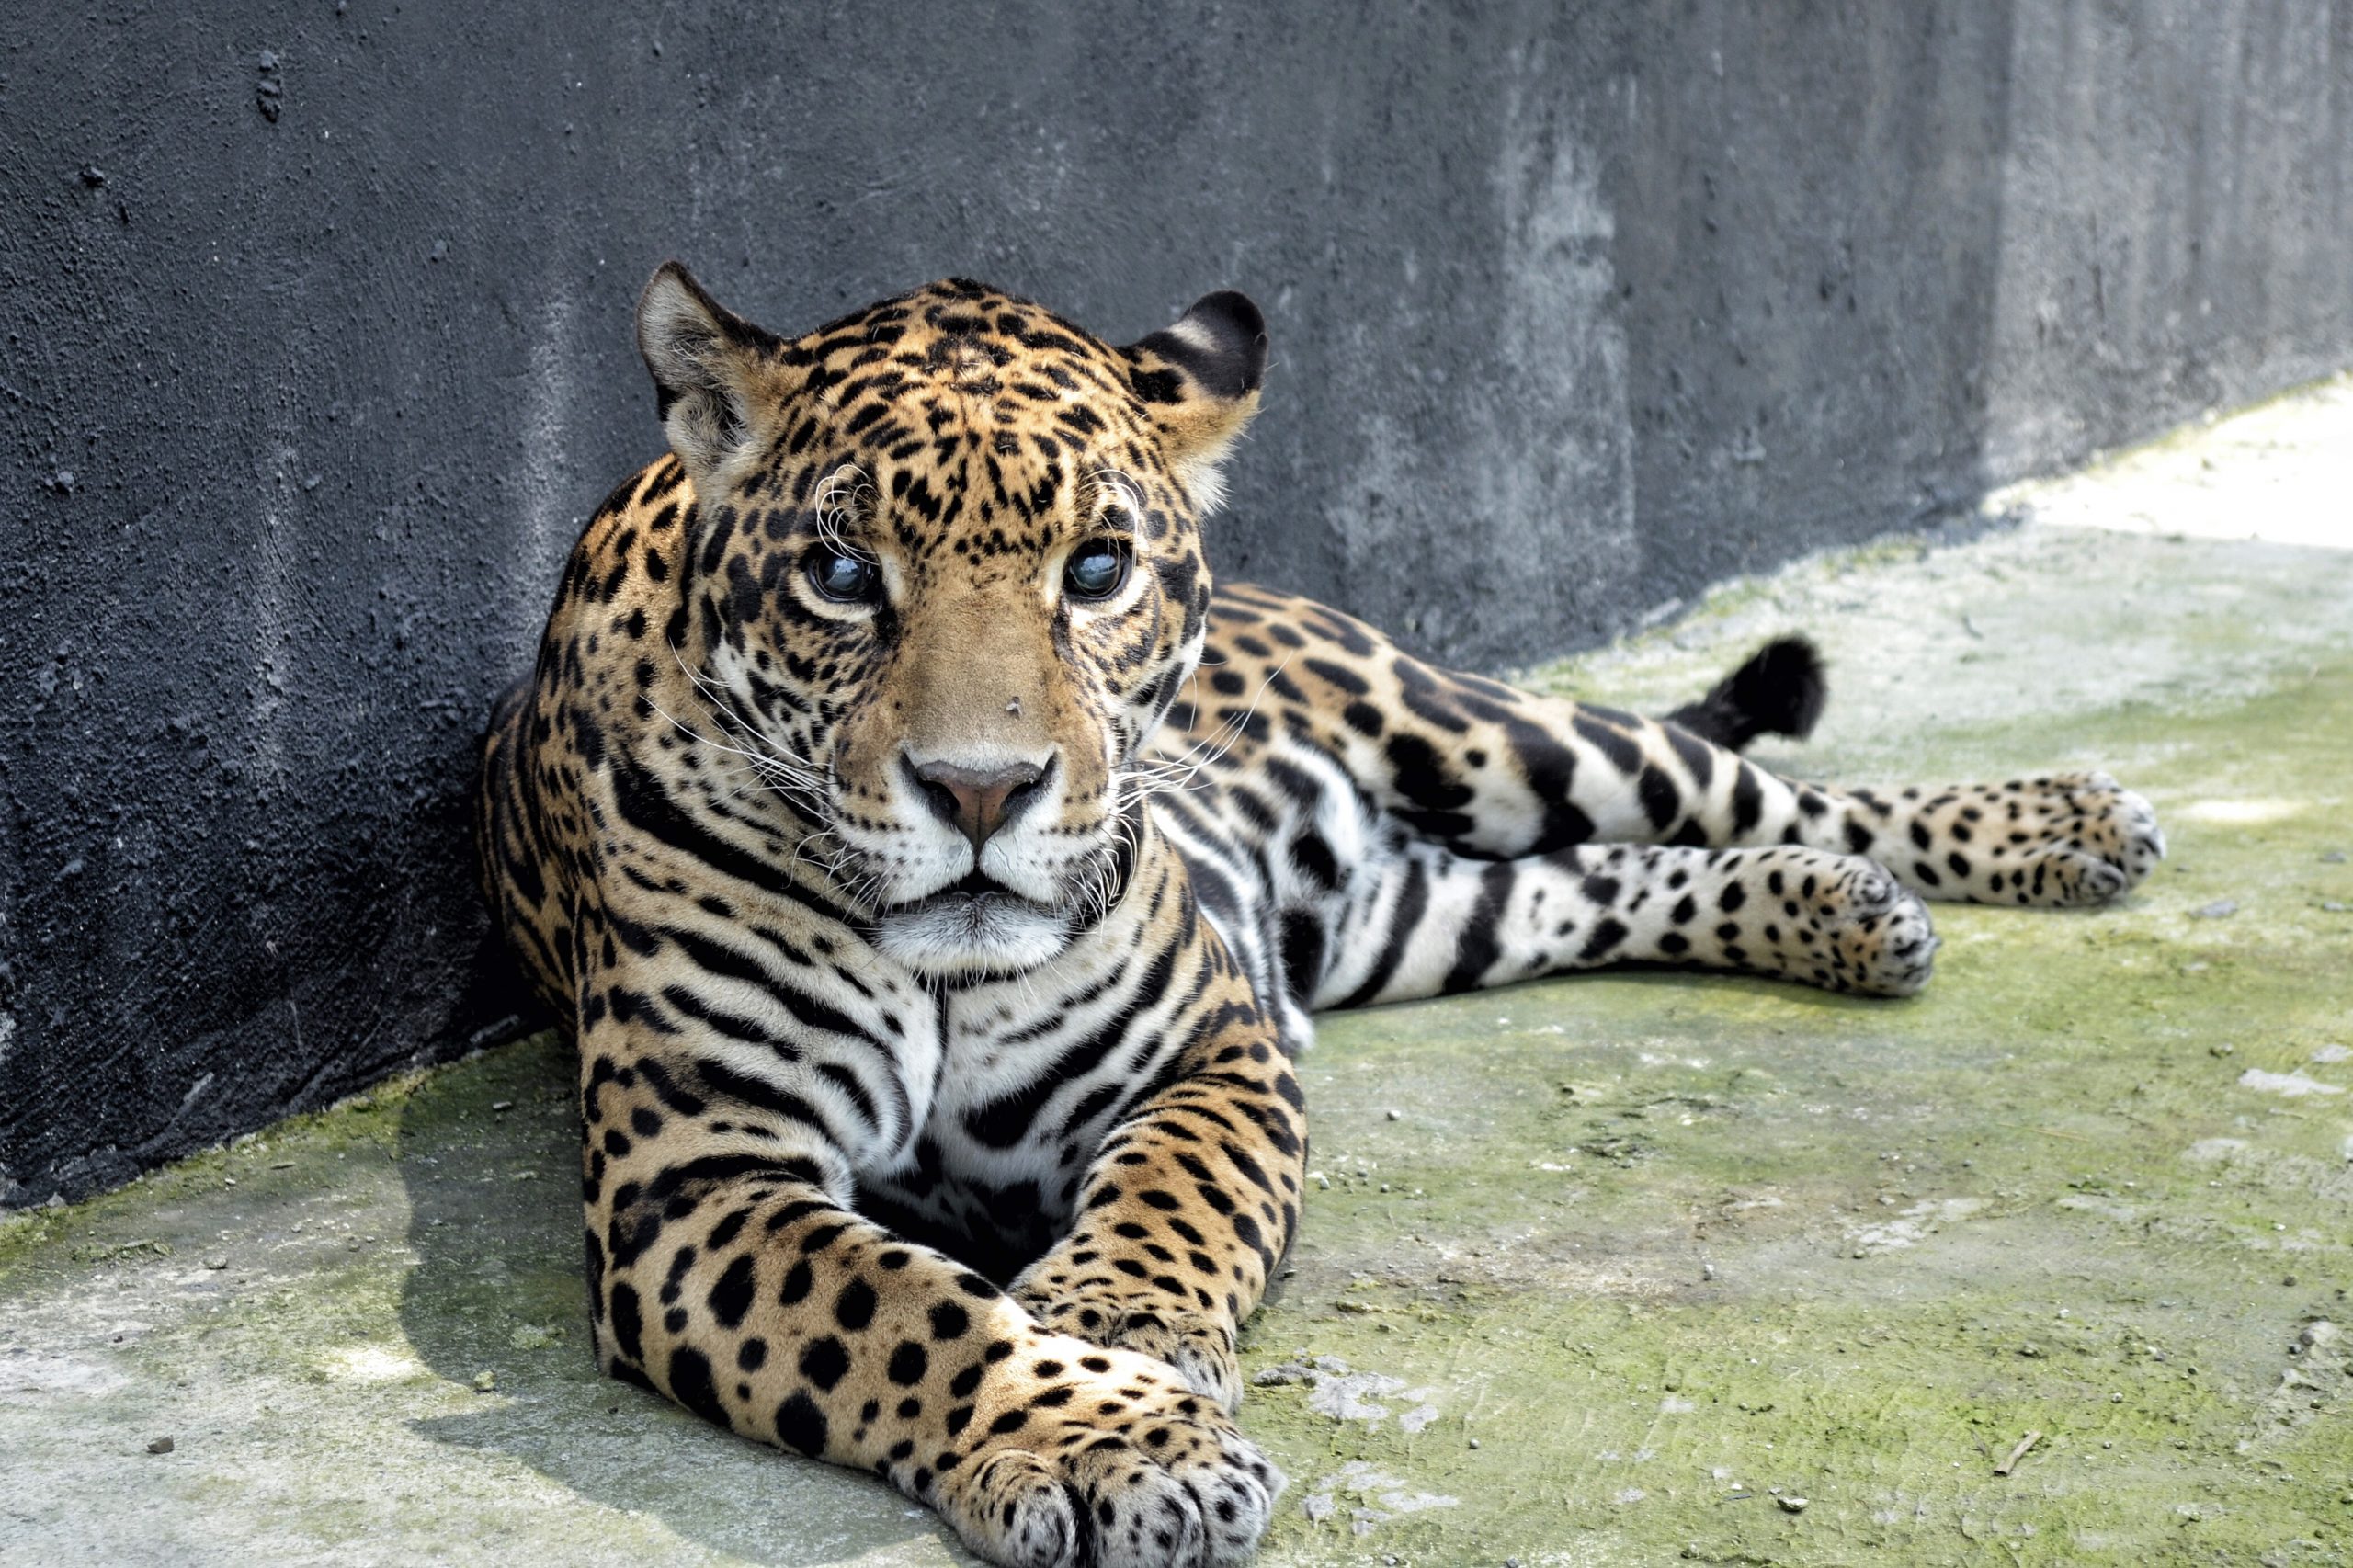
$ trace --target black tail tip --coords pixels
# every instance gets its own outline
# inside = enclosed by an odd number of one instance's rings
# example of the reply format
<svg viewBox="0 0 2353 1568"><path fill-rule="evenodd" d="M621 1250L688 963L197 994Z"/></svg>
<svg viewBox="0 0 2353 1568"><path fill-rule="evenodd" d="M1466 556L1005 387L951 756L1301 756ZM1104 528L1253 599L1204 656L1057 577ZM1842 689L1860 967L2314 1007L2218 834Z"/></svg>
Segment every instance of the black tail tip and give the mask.
<svg viewBox="0 0 2353 1568"><path fill-rule="evenodd" d="M1826 682L1820 654L1809 639L1792 634L1763 646L1699 701L1669 714L1669 721L1714 744L1739 750L1761 734L1778 734L1802 740L1812 733L1826 700Z"/></svg>
<svg viewBox="0 0 2353 1568"><path fill-rule="evenodd" d="M1771 641L1740 666L1725 683L1735 705L1753 718L1758 732L1802 739L1810 734L1820 719L1826 699L1826 679L1819 652L1808 638L1793 635Z"/></svg>

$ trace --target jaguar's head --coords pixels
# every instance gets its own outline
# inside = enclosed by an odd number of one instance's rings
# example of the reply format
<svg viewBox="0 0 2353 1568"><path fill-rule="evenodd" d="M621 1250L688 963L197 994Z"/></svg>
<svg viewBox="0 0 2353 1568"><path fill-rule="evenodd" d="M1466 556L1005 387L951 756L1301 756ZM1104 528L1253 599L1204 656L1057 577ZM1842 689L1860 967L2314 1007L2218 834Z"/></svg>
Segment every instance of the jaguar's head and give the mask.
<svg viewBox="0 0 2353 1568"><path fill-rule="evenodd" d="M788 342L734 316L674 262L655 272L638 308L638 343L657 384L665 426L698 496L680 642L705 705L769 789L761 800L797 857L826 869L889 956L943 978L1012 972L1046 961L1123 891L1142 812L1139 752L1199 662L1211 590L1198 523L1219 497L1218 464L1256 408L1267 343L1258 311L1236 292L1207 296L1170 328L1117 348L1042 310L981 285L951 280L887 301Z"/></svg>

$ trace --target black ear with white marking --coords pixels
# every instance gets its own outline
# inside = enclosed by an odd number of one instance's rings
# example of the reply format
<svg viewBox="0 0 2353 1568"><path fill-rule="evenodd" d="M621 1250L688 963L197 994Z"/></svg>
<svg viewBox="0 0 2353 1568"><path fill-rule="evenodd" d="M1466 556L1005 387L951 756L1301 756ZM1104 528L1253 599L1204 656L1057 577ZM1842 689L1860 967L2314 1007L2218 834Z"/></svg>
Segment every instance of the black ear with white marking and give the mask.
<svg viewBox="0 0 2353 1568"><path fill-rule="evenodd" d="M772 335L728 311L708 294L680 262L667 261L655 271L641 296L636 316L636 343L657 387L657 410L675 450L699 483L748 446L780 342Z"/></svg>
<svg viewBox="0 0 2353 1568"><path fill-rule="evenodd" d="M1203 297L1174 325L1148 336L1122 351L1131 363L1131 383L1159 432L1164 452L1198 509L1213 509L1223 494L1220 467L1231 446L1256 411L1268 351L1264 317L1247 296L1228 290Z"/></svg>

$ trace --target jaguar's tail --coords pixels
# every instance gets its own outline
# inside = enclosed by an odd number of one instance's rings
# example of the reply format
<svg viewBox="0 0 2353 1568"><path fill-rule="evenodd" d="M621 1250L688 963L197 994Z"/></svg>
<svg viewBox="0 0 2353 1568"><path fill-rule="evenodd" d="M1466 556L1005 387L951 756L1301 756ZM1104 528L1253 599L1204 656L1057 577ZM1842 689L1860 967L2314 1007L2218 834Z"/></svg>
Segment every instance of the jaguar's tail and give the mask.
<svg viewBox="0 0 2353 1568"><path fill-rule="evenodd" d="M1713 687L1705 697L1667 715L1666 720L1706 740L1736 751L1745 748L1760 734L1779 734L1801 740L1811 733L1820 715L1827 694L1820 655L1812 642L1802 636L1787 636L1769 642Z"/></svg>

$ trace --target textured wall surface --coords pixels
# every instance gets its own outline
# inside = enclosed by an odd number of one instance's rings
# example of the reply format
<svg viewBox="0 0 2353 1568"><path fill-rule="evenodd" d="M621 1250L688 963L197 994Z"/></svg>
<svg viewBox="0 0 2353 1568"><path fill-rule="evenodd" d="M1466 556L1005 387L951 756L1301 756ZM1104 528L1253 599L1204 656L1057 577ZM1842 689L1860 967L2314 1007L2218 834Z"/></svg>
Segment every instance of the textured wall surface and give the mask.
<svg viewBox="0 0 2353 1568"><path fill-rule="evenodd" d="M1222 567L1323 595L1460 661L1509 665L1598 639L1722 575L1945 514L1995 483L2353 361L2353 12L2313 0L1449 8L1229 6L718 6L220 3L0 14L0 1202L75 1194L498 1030L507 1013L464 861L461 804L486 700L526 667L563 552L602 493L660 443L628 331L636 286L674 253L736 308L784 330L951 271L999 281L1122 340L1153 329L1209 288L1246 289L1271 318L1275 369L1217 535Z"/></svg>

